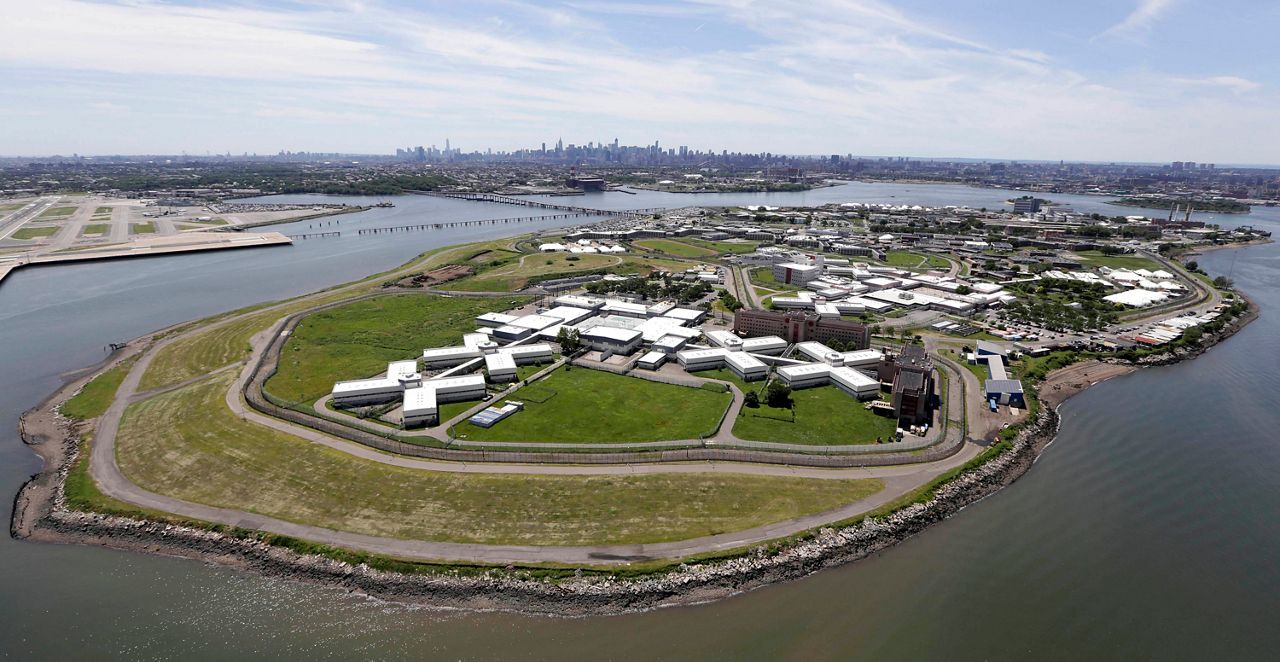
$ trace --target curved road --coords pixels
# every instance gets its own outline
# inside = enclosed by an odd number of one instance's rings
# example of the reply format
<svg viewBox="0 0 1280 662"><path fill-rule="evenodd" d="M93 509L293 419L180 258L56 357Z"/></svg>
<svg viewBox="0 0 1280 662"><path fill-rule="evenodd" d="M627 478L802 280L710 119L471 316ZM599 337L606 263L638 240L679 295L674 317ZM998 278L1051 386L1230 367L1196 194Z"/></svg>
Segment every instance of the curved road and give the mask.
<svg viewBox="0 0 1280 662"><path fill-rule="evenodd" d="M115 441L127 404L163 391L138 393L138 384L159 348L196 332L196 328L158 342L135 363L118 390L117 398L98 422L90 469L103 493L136 505L201 520L294 536L327 544L410 559L469 561L496 563L531 563L612 564L648 559L676 558L757 544L854 517L899 498L946 471L964 464L982 449L969 442L958 454L934 463L886 467L827 469L752 464L710 463L622 465L526 465L443 462L393 455L264 416L242 406L236 388L228 389L228 405L242 418L367 460L427 471L480 473L563 475L639 475L665 473L730 473L814 478L818 479L877 478L884 481L885 489L867 498L836 509L735 532L674 542L630 545L564 546L488 545L406 540L340 531L194 503L150 492L132 483L120 471L115 461ZM279 328L279 323L254 339L256 345ZM246 379L252 369L252 363L245 363L237 380ZM243 316L237 316L218 322L225 325Z"/></svg>

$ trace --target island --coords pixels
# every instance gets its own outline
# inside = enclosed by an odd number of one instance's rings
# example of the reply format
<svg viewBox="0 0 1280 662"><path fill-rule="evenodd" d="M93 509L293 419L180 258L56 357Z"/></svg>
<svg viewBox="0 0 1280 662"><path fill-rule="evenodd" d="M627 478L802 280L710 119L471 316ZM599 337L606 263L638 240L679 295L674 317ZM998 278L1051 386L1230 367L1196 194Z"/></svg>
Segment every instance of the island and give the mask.
<svg viewBox="0 0 1280 662"><path fill-rule="evenodd" d="M1159 196L1145 197L1127 197L1107 202L1110 204L1120 206L1175 210L1175 209L1218 213L1250 213L1251 205L1229 198L1183 198Z"/></svg>
<svg viewBox="0 0 1280 662"><path fill-rule="evenodd" d="M260 305L160 330L131 341L23 417L21 435L47 462L18 495L11 530L22 539L90 544L200 559L266 574L337 586L382 598L464 609L507 609L559 615L621 613L720 598L880 551L1003 487L1026 471L1056 431L1058 404L1093 384L1140 368L1192 358L1254 319L1258 310L1225 279L1211 280L1183 256L1215 246L1268 240L1260 234L1222 232L1209 244L1195 235L1147 242L1135 253L1105 238L1097 249L1064 238L1059 251L1035 242L995 245L970 232L974 222L1016 231L1026 219L998 210L958 223L956 207L932 209L848 204L806 208L689 208L622 217L568 231L549 231L432 250L391 271L290 300ZM925 219L956 240L923 239L902 231Z"/></svg>

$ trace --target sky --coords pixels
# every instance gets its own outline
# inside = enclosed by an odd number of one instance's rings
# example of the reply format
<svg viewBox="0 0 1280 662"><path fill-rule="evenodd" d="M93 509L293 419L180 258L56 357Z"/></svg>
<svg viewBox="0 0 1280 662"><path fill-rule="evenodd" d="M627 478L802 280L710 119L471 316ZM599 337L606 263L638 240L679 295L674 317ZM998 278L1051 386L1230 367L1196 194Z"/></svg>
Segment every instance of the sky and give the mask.
<svg viewBox="0 0 1280 662"><path fill-rule="evenodd" d="M274 153L281 150L380 154L419 144L497 150L594 141L753 152L1149 162L1180 160L1242 164L1280 163L1280 68L1276 66L1280 2L1253 0L629 0L360 0L165 2L154 0L0 0L0 155Z"/></svg>

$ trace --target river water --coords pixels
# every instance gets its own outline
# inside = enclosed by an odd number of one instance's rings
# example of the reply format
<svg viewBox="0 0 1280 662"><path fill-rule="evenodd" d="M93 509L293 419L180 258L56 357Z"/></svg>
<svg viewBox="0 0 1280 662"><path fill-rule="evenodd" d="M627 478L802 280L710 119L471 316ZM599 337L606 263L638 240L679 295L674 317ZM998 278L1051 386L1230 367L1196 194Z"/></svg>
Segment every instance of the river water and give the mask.
<svg viewBox="0 0 1280 662"><path fill-rule="evenodd" d="M325 588L267 579L189 561L71 546L39 545L0 538L0 652L15 657L364 657L568 659L588 658L837 659L857 657L975 659L1056 658L1270 658L1280 644L1275 618L1280 606L1280 434L1280 323L1280 244L1206 254L1199 262L1215 274L1228 274L1268 312L1237 336L1191 363L1142 371L1099 386L1064 404L1061 434L1030 473L1009 488L878 557L717 603L622 617L572 620L500 614L447 613L389 605ZM360 237L345 230L432 221L521 216L525 208L410 196L396 199L397 207L334 218L344 237L303 241L285 248L19 270L0 286L0 486L10 497L39 464L15 435L17 416L57 387L63 374L101 359L105 344L188 319L315 290L389 268L433 247L552 227L554 222ZM609 193L553 201L609 208L727 204L795 205L861 201L998 207L1012 192L937 185L852 184L802 193L702 195ZM1245 222L1280 233L1280 209L1260 209L1252 215L1216 218L1226 226ZM1083 212L1134 213L1091 197L1053 195ZM271 229L305 233L306 222Z"/></svg>

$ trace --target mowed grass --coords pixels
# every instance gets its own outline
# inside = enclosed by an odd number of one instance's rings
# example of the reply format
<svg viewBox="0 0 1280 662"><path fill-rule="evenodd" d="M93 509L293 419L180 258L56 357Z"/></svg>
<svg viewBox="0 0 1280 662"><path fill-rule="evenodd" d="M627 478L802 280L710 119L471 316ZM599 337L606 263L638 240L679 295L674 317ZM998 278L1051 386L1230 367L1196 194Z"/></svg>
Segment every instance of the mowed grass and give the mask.
<svg viewBox="0 0 1280 662"><path fill-rule="evenodd" d="M941 269L949 268L950 264L946 259L935 255L928 255L906 251L888 251L885 257L885 263L890 266L902 268L914 268Z"/></svg>
<svg viewBox="0 0 1280 662"><path fill-rule="evenodd" d="M81 232L81 237L104 235L110 232L110 224L89 224L84 226Z"/></svg>
<svg viewBox="0 0 1280 662"><path fill-rule="evenodd" d="M54 220L60 220L70 216L75 213L78 207L74 206L64 206L60 207L52 207L40 214L39 219Z"/></svg>
<svg viewBox="0 0 1280 662"><path fill-rule="evenodd" d="M103 372L92 379L74 396L61 405L60 412L65 416L79 420L89 420L102 415L109 407L120 385L137 359L136 355Z"/></svg>
<svg viewBox="0 0 1280 662"><path fill-rule="evenodd" d="M1162 265L1148 258L1135 255L1108 255L1098 251L1082 251L1076 253L1082 263L1088 266L1097 267L1105 266L1114 269L1126 269L1130 270L1145 269L1153 271L1163 269Z"/></svg>
<svg viewBox="0 0 1280 662"><path fill-rule="evenodd" d="M285 316L301 310L355 295L359 291L345 288L320 296L310 296L302 300L280 305L255 315L249 313L254 309L275 305L263 304L195 323L209 328L165 346L158 352L141 380L140 389L146 390L178 383L245 359L250 352L249 341L254 334L266 329L275 321ZM450 249L438 249L424 254L410 263L413 269L430 269L444 263L470 246ZM375 274L363 284L373 288L385 274ZM222 320L238 314L246 314L243 318L228 322Z"/></svg>
<svg viewBox="0 0 1280 662"><path fill-rule="evenodd" d="M227 374L132 405L127 411L118 437L117 460L125 476L145 489L177 498L337 530L396 538L468 543L563 545L648 543L674 541L745 529L825 511L866 498L884 488L880 480L834 480L718 474L678 474L643 476L558 476L442 473L392 466L361 459L241 420L224 407L223 395L233 376Z"/></svg>
<svg viewBox="0 0 1280 662"><path fill-rule="evenodd" d="M695 246L706 248L718 253L729 253L740 254L753 252L759 246L759 242L711 241L700 239L686 238L681 240Z"/></svg>
<svg viewBox="0 0 1280 662"><path fill-rule="evenodd" d="M464 422L454 428L455 435L469 440L590 443L634 442L691 439L714 433L717 422L732 400L729 394L656 382L578 367L568 370L560 369L543 379L510 395L508 399L526 402L524 409L487 430Z"/></svg>
<svg viewBox="0 0 1280 662"><path fill-rule="evenodd" d="M385 372L388 361L414 359L426 348L461 344L461 334L474 330L476 315L510 308L512 298L453 298L417 295L390 295L351 303L309 315L298 324L284 346L277 372L265 385L266 391L277 398L308 405L331 391L334 382L363 378ZM520 304L526 303L528 299L515 297Z"/></svg>
<svg viewBox="0 0 1280 662"><path fill-rule="evenodd" d="M714 255L718 252L713 249L698 246L687 243L665 239L649 239L632 242L637 246L681 257L705 257Z"/></svg>
<svg viewBox="0 0 1280 662"><path fill-rule="evenodd" d="M152 222L147 222L143 223L134 223L130 224L130 234L144 234L155 233L157 230L156 225Z"/></svg>
<svg viewBox="0 0 1280 662"><path fill-rule="evenodd" d="M58 232L60 228L56 227L25 227L17 230L11 236L13 239L26 240L52 236Z"/></svg>
<svg viewBox="0 0 1280 662"><path fill-rule="evenodd" d="M849 396L837 387L830 385L793 391L791 397L794 403L795 419L793 423L790 410L770 407L762 401L759 408L743 408L732 430L737 437L748 440L815 445L848 445L874 443L878 436L887 442L895 432L896 422L893 418L878 415L864 408L866 403Z"/></svg>
<svg viewBox="0 0 1280 662"><path fill-rule="evenodd" d="M594 254L540 253L504 257L510 261L482 270L474 276L448 283L443 288L458 291L502 292L518 290L528 285L530 277L564 273L570 275L575 272L620 265L621 258L610 255Z"/></svg>

